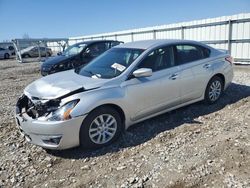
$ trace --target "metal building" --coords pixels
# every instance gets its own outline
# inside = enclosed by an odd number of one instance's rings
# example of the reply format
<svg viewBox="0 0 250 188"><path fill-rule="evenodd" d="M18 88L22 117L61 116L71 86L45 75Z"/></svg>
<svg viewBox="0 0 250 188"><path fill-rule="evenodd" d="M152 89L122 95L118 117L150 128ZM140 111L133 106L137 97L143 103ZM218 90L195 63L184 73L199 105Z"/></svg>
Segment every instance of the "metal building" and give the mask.
<svg viewBox="0 0 250 188"><path fill-rule="evenodd" d="M250 13L244 13L235 15L204 19L165 25L136 29L108 33L104 33L93 35L74 37L69 38L69 45L85 40L104 39L110 39L123 41L128 42L140 40L155 39L186 39L200 41L205 43L213 47L228 50L235 59L235 62L240 63L250 63Z"/></svg>

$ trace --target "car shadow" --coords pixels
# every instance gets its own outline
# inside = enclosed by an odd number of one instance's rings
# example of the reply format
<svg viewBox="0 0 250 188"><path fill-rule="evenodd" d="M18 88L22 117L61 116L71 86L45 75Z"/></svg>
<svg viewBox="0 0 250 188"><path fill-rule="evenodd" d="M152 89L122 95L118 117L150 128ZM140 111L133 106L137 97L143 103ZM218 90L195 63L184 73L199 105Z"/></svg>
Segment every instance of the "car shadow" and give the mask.
<svg viewBox="0 0 250 188"><path fill-rule="evenodd" d="M104 147L100 149L94 150L83 150L79 147L71 149L61 151L57 151L49 150L47 152L52 155L64 158L73 159L80 159L100 156L109 153L117 152L125 148L132 147L139 145L153 138L162 132L173 129L185 123L193 123L198 124L202 126L202 122L195 120L196 118L218 111L226 106L237 102L249 96L250 96L250 86L232 83L217 103L211 105L207 105L203 102L200 102L183 107L161 115L155 117L136 124L132 126L115 142L109 146Z"/></svg>

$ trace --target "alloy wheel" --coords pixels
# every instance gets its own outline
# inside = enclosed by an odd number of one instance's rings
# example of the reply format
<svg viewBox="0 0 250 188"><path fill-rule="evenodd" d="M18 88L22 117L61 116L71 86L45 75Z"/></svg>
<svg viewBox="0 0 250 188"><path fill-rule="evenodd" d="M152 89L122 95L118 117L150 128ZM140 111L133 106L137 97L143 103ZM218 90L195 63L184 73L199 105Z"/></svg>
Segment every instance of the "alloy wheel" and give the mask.
<svg viewBox="0 0 250 188"><path fill-rule="evenodd" d="M222 87L221 82L217 80L214 80L211 84L209 88L209 97L212 102L216 101L220 96L221 95Z"/></svg>
<svg viewBox="0 0 250 188"><path fill-rule="evenodd" d="M89 136L92 142L96 143L97 144L104 144L108 142L115 136L117 129L117 123L116 118L109 114L102 114L98 116L92 121L92 122L89 129Z"/></svg>

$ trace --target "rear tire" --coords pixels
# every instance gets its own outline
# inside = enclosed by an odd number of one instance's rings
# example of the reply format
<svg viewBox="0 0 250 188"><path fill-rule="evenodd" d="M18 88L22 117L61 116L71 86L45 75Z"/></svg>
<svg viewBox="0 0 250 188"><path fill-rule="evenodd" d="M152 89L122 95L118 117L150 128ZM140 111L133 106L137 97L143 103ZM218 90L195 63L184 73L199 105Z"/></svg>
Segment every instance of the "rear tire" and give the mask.
<svg viewBox="0 0 250 188"><path fill-rule="evenodd" d="M23 58L27 58L32 57L28 54L23 54L22 56Z"/></svg>
<svg viewBox="0 0 250 188"><path fill-rule="evenodd" d="M83 122L81 126L80 133L80 144L82 148L97 148L105 146L110 144L114 141L120 136L122 128L122 123L121 118L119 114L116 110L112 108L107 106L108 107L101 107L96 109L89 114Z"/></svg>
<svg viewBox="0 0 250 188"><path fill-rule="evenodd" d="M7 53L5 53L4 56L5 59L9 59L10 55Z"/></svg>
<svg viewBox="0 0 250 188"><path fill-rule="evenodd" d="M206 88L205 95L205 102L208 104L212 104L218 101L218 100L221 96L223 92L224 84L221 78L217 76L214 76L209 82Z"/></svg>

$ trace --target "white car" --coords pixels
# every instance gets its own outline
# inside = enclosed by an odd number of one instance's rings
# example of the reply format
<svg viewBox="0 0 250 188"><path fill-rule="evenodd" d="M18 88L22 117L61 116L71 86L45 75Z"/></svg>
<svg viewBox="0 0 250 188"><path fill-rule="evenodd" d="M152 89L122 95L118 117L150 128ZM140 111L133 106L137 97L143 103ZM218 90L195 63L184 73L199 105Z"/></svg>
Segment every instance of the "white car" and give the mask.
<svg viewBox="0 0 250 188"><path fill-rule="evenodd" d="M96 58L82 68L56 73L39 79L25 88L24 93L19 99L16 106L16 121L19 129L29 142L45 148L56 149L64 149L80 145L84 147L94 148L106 145L118 138L123 130L136 123L152 117L198 101L205 100L208 105L214 103L221 97L223 92L229 85L233 78L232 59L230 55L198 42L182 40L148 40L122 44L112 48Z"/></svg>
<svg viewBox="0 0 250 188"><path fill-rule="evenodd" d="M9 58L11 55L11 51L7 49L1 48L0 46L0 59L9 59Z"/></svg>

